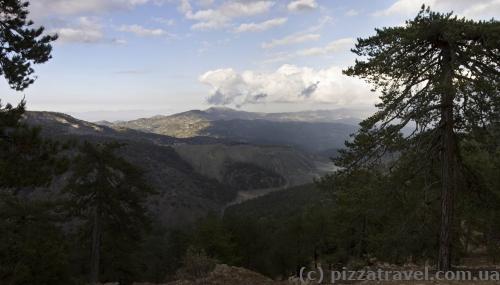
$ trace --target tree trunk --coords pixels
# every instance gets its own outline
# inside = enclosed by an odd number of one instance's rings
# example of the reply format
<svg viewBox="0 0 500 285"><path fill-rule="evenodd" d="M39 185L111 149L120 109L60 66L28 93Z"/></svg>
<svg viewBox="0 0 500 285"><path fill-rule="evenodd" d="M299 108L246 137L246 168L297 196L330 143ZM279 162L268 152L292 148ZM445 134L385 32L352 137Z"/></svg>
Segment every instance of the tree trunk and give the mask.
<svg viewBox="0 0 500 285"><path fill-rule="evenodd" d="M456 140L454 132L454 117L453 113L454 93L452 81L451 51L449 47L443 51L443 57L442 66L443 70L441 86L442 90L441 115L442 141L442 167L441 165L442 175L441 208L441 217L440 240L439 246L438 269L443 271L447 271L451 269L451 252L452 230L453 217L454 195L456 188L456 161L457 155Z"/></svg>
<svg viewBox="0 0 500 285"><path fill-rule="evenodd" d="M100 211L98 205L94 210L94 216L92 238L92 242L90 272L90 284L97 284L99 281L100 256L101 229L100 218Z"/></svg>

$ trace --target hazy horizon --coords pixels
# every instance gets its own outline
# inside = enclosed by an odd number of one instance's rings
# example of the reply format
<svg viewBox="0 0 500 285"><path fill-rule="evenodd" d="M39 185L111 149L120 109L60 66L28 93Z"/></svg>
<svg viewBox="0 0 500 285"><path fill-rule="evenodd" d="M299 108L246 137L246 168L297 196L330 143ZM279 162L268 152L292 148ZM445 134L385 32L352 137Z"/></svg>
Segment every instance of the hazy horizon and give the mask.
<svg viewBox="0 0 500 285"><path fill-rule="evenodd" d="M204 105L198 108L188 108L184 110L176 111L177 110L167 108L163 109L154 109L148 110L144 109L116 110L101 110L82 112L69 112L50 110L29 110L34 111L41 111L66 113L78 119L79 119L91 122L106 121L112 122L117 121L128 121L143 118L148 118L156 116L166 116L194 110L206 110L212 108L229 108L237 111L266 113L288 113L308 111L318 111L331 110L331 111L347 109L353 112L352 116L356 118L363 118L369 115L376 108L373 106L365 105L346 108L331 105L321 106L310 106L306 107L294 106L296 108L280 109L276 109L272 107L253 109L252 108L240 109L232 107ZM361 112L364 116L358 116Z"/></svg>

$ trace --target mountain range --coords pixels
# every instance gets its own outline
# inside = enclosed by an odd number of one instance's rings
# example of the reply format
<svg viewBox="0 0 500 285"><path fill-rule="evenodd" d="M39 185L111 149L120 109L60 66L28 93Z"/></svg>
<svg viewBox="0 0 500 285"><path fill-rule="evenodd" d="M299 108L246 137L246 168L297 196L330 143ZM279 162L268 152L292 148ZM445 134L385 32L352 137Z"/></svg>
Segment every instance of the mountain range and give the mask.
<svg viewBox="0 0 500 285"><path fill-rule="evenodd" d="M147 180L159 192L150 200L150 208L158 219L166 226L180 226L193 221L209 212L223 211L227 206L290 187L311 183L317 177L336 170L336 166L325 156L318 155L318 151L341 147L341 143L356 129L355 125L346 123L347 118L340 113L323 111L313 112L270 114L242 112L224 108L212 108L204 111L195 110L170 116L158 116L126 122L108 122L90 123L61 113L47 112L28 112L25 119L29 124L42 127L42 135L58 140L65 140L98 142L119 141L127 145L118 152L123 157L144 170ZM64 174L51 190L56 195L65 178ZM325 122L330 118L337 118L332 122Z"/></svg>
<svg viewBox="0 0 500 285"><path fill-rule="evenodd" d="M312 153L321 153L342 148L346 139L356 131L360 119L352 115L357 113L347 109L308 111L289 113L257 113L234 110L229 108L214 107L206 110L194 110L168 116L157 116L129 121L107 122L98 122L98 124L106 125L115 129L129 129L181 138L190 138L201 136L228 140L237 142L264 145L286 145Z"/></svg>

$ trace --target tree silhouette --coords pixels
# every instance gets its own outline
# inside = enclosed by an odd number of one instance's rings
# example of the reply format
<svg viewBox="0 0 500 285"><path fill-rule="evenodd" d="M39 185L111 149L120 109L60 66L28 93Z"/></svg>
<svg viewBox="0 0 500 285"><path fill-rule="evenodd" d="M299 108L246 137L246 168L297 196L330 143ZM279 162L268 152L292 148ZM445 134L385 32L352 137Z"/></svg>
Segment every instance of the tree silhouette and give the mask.
<svg viewBox="0 0 500 285"><path fill-rule="evenodd" d="M57 35L50 35L44 34L44 27L33 28L33 22L27 19L29 2L18 0L0 0L0 74L6 78L11 88L19 91L23 90L33 83L35 79L33 75L34 71L31 65L47 62L51 57L52 48L50 43L57 39Z"/></svg>
<svg viewBox="0 0 500 285"><path fill-rule="evenodd" d="M64 169L65 160L57 155L61 149L60 144L44 139L40 135L40 129L29 126L23 119L25 111L25 100L15 107L9 104L0 104L0 228L2 234L0 238L0 279L10 284L67 284L68 279L64 239L61 230L57 225L54 210L54 203L32 198L29 194L37 187L46 187L51 183L53 176ZM56 39L56 36L43 35L43 27L32 29L33 22L27 20L28 3L15 0L0 0L0 75L6 78L10 87L18 91L23 90L34 82L32 65L45 62L50 59L51 48L50 42Z"/></svg>
<svg viewBox="0 0 500 285"><path fill-rule="evenodd" d="M58 151L58 144L40 138L40 128L32 128L22 121L26 105L23 99L16 108L9 104L4 106L0 105L0 187L13 188L43 186L49 183L52 178L50 174L55 157L53 155ZM47 62L51 57L51 42L57 39L57 35L44 35L44 27L32 28L34 23L27 19L29 2L17 0L0 0L0 75L6 78L11 88L19 91L23 90L34 82L32 65Z"/></svg>
<svg viewBox="0 0 500 285"><path fill-rule="evenodd" d="M381 94L381 102L377 106L379 111L361 123L361 128L353 142L347 143L348 149L342 152L339 162L348 168L371 165L389 152L420 149L422 154L415 163L420 163L424 169L430 168L433 163L439 163L441 170L441 224L439 258L438 265L441 270L450 270L454 195L463 184L464 169L459 149L460 133L488 126L499 121L500 111L499 79L500 52L500 22L493 20L480 22L458 18L451 13L444 14L434 12L424 6L415 19L406 22L404 26L376 29L376 35L365 39L359 39L353 52L362 58L344 72L348 75L360 77L373 84ZM410 127L414 130L407 136L400 134L404 127Z"/></svg>
<svg viewBox="0 0 500 285"><path fill-rule="evenodd" d="M80 148L80 153L76 159L72 175L64 192L69 194L69 208L74 215L85 221L85 227L91 231L91 246L90 279L91 284L96 284L99 280L102 240L103 233L107 231L114 231L117 236L137 235L147 223L147 211L144 204L147 196L154 192L147 185L142 176L142 172L120 157L115 155L115 151L124 145L114 142L94 145L86 141Z"/></svg>

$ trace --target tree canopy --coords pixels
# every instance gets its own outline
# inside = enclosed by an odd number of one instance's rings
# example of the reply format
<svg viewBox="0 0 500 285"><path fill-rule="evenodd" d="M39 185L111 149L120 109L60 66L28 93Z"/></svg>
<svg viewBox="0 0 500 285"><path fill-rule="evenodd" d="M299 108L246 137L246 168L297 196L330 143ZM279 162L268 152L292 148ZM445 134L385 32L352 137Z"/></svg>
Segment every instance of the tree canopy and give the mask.
<svg viewBox="0 0 500 285"><path fill-rule="evenodd" d="M47 62L51 57L52 48L50 43L57 39L57 35L49 35L44 33L45 31L44 27L33 28L34 22L27 19L29 2L20 0L0 0L0 74L6 78L10 87L19 91L23 90L33 83L35 79L32 65Z"/></svg>
<svg viewBox="0 0 500 285"><path fill-rule="evenodd" d="M407 22L405 26L376 29L376 35L365 39L359 39L353 52L362 58L344 72L348 75L360 77L373 84L375 90L381 93L381 101L377 106L379 111L362 123L362 128L356 139L371 139L370 145L359 143L349 144L350 150L344 153L344 165L354 164L361 165L373 158L378 158L389 147L400 138L400 131L407 126L412 128L411 134L405 137L405 142L423 145L421 141L410 139L429 131L433 131L433 136L425 137L427 146L438 145L441 127L445 122L441 116L444 108L453 108L453 131L458 132L486 126L499 121L500 111L500 65L500 24L497 20L475 22L471 20L461 19L451 13L443 14L434 12L424 6L415 19ZM454 94L450 105L443 101L443 94L449 92ZM366 149L358 149L362 144Z"/></svg>

